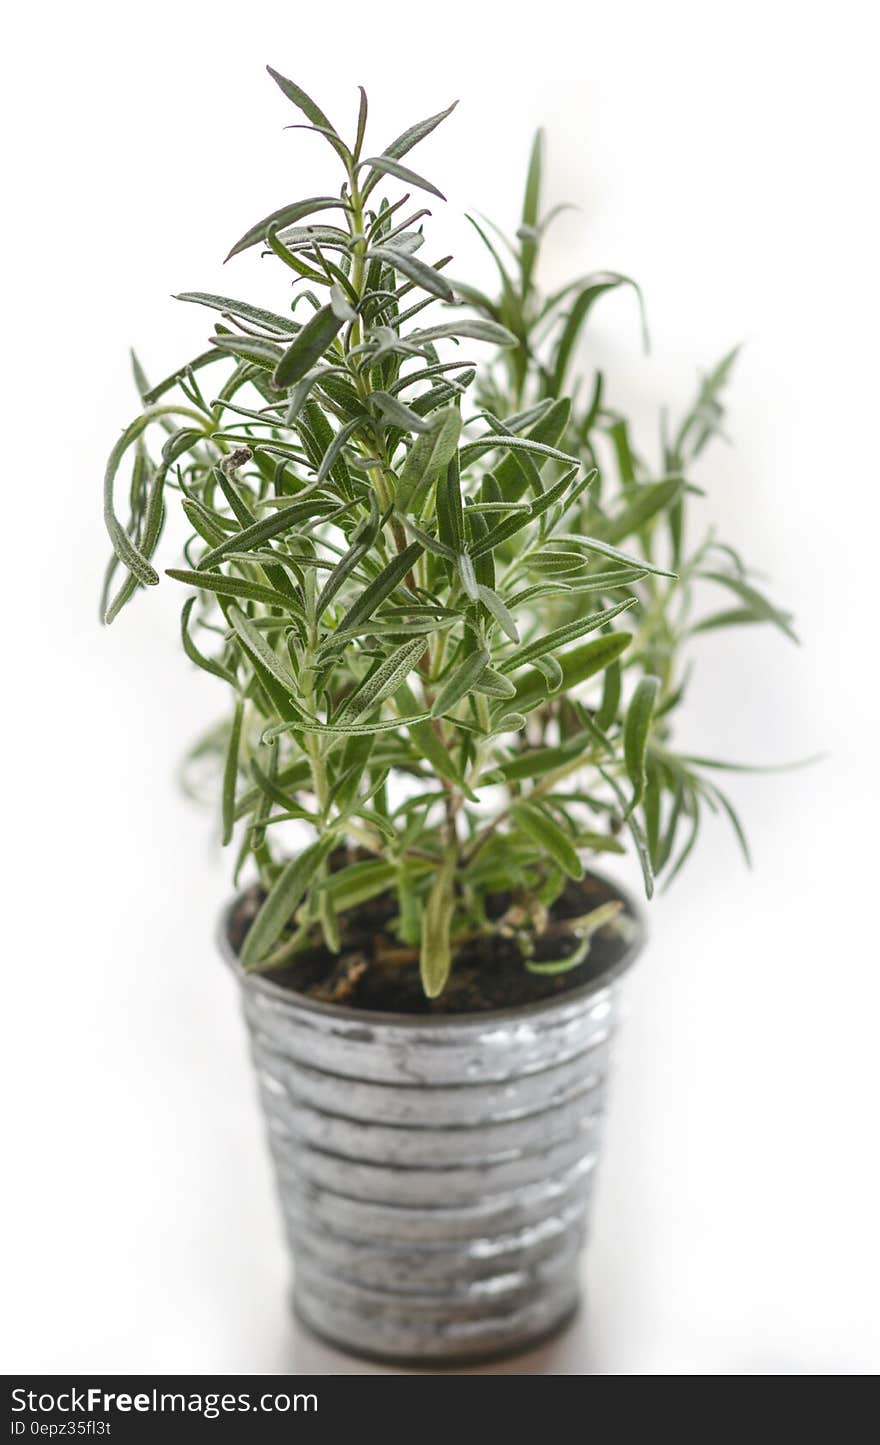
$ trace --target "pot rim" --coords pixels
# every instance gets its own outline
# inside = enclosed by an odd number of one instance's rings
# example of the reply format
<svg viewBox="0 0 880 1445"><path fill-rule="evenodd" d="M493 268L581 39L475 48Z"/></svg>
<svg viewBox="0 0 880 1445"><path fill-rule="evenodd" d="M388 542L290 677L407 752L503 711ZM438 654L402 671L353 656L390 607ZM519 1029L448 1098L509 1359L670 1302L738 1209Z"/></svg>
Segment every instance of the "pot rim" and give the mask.
<svg viewBox="0 0 880 1445"><path fill-rule="evenodd" d="M244 970L229 938L229 924L242 895L238 893L222 908L217 931L217 940L222 958L242 985L258 989L276 1001L323 1018L367 1027L373 1024L436 1029L441 1027L518 1022L577 1003L600 991L624 973L640 954L647 940L648 932L643 912L634 902L628 889L601 873L589 868L586 873L615 890L624 905L625 911L637 925L637 932L625 946L619 958L592 979L583 984L554 996L504 1008L469 1011L452 1014L424 1014L366 1009L326 1002L308 997L297 990L281 986L265 975Z"/></svg>

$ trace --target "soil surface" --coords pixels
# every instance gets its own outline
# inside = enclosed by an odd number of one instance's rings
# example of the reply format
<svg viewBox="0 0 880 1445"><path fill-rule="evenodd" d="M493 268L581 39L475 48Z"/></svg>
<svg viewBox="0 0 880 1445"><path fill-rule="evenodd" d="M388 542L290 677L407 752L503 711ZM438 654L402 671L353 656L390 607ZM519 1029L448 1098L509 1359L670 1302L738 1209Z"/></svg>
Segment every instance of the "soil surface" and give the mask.
<svg viewBox="0 0 880 1445"><path fill-rule="evenodd" d="M343 949L335 956L322 944L300 951L290 963L265 973L276 984L314 999L361 1009L412 1014L457 1014L516 1007L552 997L582 986L612 967L629 947L616 922L595 932L585 961L564 973L544 976L528 972L516 940L498 932L461 943L455 955L448 985L439 999L427 1000L421 988L418 965L411 949L404 948L389 927L398 910L395 897L384 894L345 914ZM580 882L569 882L549 911L550 931L534 939L533 961L565 959L579 947L580 939L558 926L620 896L606 881L588 873ZM229 939L238 953L266 893L256 884L241 895L229 922ZM511 895L498 894L486 901L491 918L501 918L512 905ZM633 920L624 900L623 920Z"/></svg>

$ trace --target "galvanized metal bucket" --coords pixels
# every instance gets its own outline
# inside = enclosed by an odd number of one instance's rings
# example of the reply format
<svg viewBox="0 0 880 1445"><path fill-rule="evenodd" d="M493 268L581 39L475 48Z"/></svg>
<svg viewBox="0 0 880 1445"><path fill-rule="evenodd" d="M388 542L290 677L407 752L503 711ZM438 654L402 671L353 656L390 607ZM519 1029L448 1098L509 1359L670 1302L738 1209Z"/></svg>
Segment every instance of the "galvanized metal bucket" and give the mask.
<svg viewBox="0 0 880 1445"><path fill-rule="evenodd" d="M229 909L223 919L220 946L239 978L289 1245L294 1259L294 1309L311 1331L350 1352L387 1361L444 1364L522 1350L566 1321L578 1304L578 1261L585 1238L606 1100L609 1050L618 1008L619 977L642 947L641 930L611 969L579 989L514 1010L437 1017L369 1012L315 1002L241 969L228 939Z"/></svg>

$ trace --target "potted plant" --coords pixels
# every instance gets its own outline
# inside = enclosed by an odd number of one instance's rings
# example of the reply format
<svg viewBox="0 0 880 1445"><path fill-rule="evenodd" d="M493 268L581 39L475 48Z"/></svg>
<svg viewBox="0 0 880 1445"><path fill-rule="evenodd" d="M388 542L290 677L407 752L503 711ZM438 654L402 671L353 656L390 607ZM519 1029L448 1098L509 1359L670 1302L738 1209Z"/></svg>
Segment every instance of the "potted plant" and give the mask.
<svg viewBox="0 0 880 1445"><path fill-rule="evenodd" d="M475 221L499 271L497 297L455 278L422 229L437 188L410 168L409 154L450 112L413 125L379 153L367 148L364 92L350 144L299 86L270 71L305 125L325 139L342 174L340 188L283 206L247 230L229 256L261 247L276 268L278 310L196 291L179 298L217 314L206 349L152 387L134 363L143 410L113 446L105 474L105 519L114 548L101 606L106 622L159 577L153 562L170 501L184 512L182 560L166 574L185 589L180 632L186 657L216 678L229 714L200 750L218 755L220 825L244 888L224 914L220 941L241 986L288 1235L296 1257L296 1307L309 1327L349 1349L393 1359L446 1361L521 1347L562 1322L577 1303L577 1270L597 1152L618 978L641 946L641 918L626 895L582 860L635 848L649 897L656 875L674 876L693 846L704 809L722 810L743 833L710 763L675 750L672 724L685 692L683 654L696 631L768 620L790 633L790 619L757 592L739 556L710 535L690 538L691 467L718 429L730 356L703 383L692 411L664 438L659 468L642 461L602 382L569 388L578 342L592 307L606 291L634 283L614 272L582 277L549 297L537 288L537 252L551 218L540 211L541 138L531 152L521 226L512 244ZM692 599L713 588L728 600L695 620ZM128 470L129 521L115 511L123 466Z"/></svg>

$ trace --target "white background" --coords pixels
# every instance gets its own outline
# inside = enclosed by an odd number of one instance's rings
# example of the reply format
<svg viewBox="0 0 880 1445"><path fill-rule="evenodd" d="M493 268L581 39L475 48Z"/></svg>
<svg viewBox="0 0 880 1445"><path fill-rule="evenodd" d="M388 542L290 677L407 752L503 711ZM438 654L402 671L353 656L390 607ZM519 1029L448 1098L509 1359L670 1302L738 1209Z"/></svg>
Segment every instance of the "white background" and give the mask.
<svg viewBox="0 0 880 1445"><path fill-rule="evenodd" d="M515 225L529 136L539 121L548 128L548 199L579 203L556 228L546 279L607 265L637 275L646 292L655 349L641 356L632 301L621 294L597 308L586 364L603 364L649 438L661 399L681 406L697 378L736 340L746 343L731 392L731 445L706 457L704 508L798 613L802 649L760 629L703 640L682 741L701 752L767 763L828 749L828 760L804 772L734 782L757 856L750 875L718 825L679 884L651 909L652 944L631 981L582 1320L560 1344L498 1370L555 1373L856 1373L878 1368L878 978L875 911L878 698L876 644L878 335L875 41L868 4L701 3L358 5L56 3L6 17L2 444L6 893L2 998L6 1177L1 1206L5 1370L350 1371L363 1368L292 1333L285 1311L286 1266L232 984L215 959L211 931L228 883L214 823L178 795L175 759L220 704L212 680L194 675L177 647L177 593L169 582L102 632L94 603L107 545L100 524L100 481L106 450L136 410L125 350L134 339L153 377L202 347L209 318L168 298L185 288L260 294L266 283L256 256L220 268L227 245L260 214L324 188L329 155L318 139L281 129L294 116L261 69L266 60L295 77L350 129L359 81L371 93L373 148L459 95L459 111L417 154L450 198L435 224L465 272L491 279L461 216L470 206Z"/></svg>

